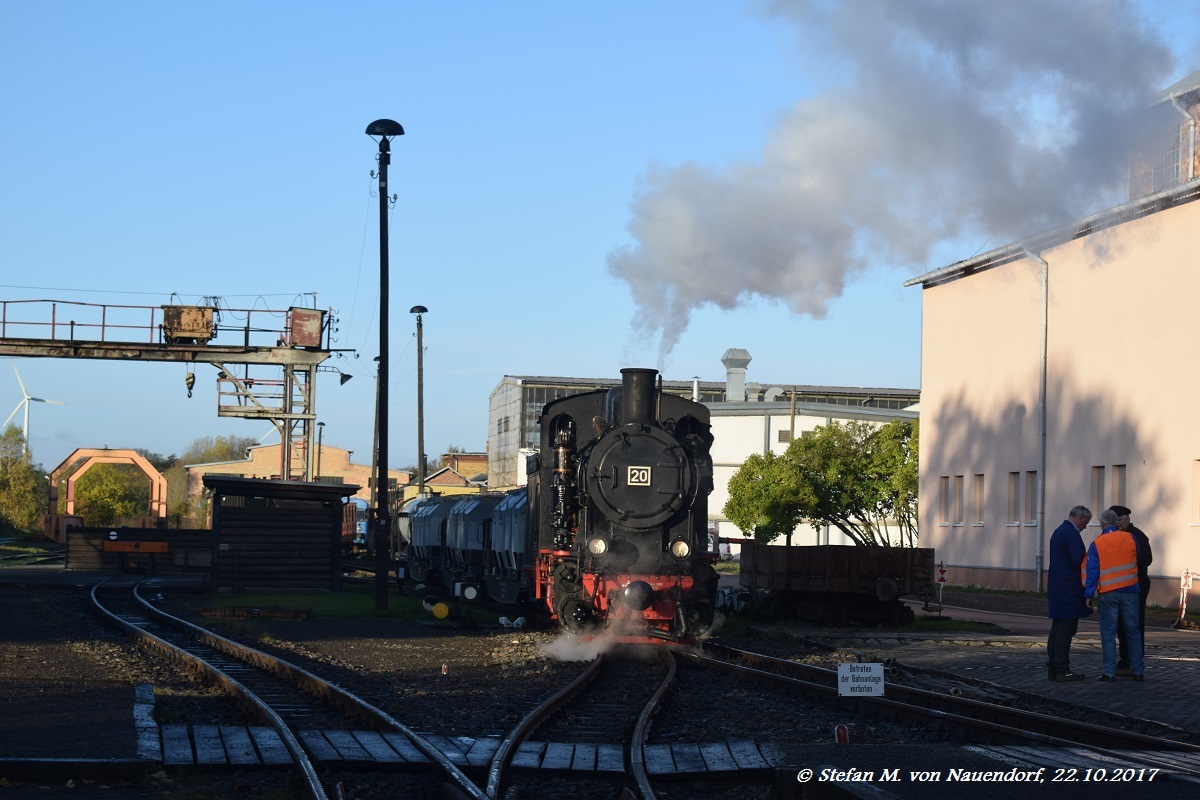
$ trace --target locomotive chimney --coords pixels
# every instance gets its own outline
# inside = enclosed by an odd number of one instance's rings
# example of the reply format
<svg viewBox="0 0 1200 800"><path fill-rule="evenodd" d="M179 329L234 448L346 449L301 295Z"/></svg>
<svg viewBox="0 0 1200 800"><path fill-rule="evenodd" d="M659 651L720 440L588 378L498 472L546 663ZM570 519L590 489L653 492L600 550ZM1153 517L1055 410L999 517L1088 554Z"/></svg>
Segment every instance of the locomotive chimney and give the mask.
<svg viewBox="0 0 1200 800"><path fill-rule="evenodd" d="M623 368L622 372L623 392L621 418L621 424L634 423L651 424L654 420L655 378L658 372L654 369L634 368Z"/></svg>

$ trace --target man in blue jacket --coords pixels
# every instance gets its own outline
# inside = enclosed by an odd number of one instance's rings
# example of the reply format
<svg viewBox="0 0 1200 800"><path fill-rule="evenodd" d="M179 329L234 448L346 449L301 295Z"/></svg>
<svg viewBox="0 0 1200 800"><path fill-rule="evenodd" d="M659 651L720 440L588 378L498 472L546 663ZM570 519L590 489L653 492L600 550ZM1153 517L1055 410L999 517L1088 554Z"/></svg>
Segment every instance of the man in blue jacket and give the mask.
<svg viewBox="0 0 1200 800"><path fill-rule="evenodd" d="M1070 669L1070 649L1072 640L1078 629L1078 620L1092 613L1085 599L1082 575L1082 568L1086 552L1080 532L1089 522L1092 515L1089 509L1081 505L1073 508L1068 517L1052 534L1049 545L1049 567L1047 573L1048 616L1052 622L1047 644L1048 662L1048 676L1050 680L1064 682L1084 680L1085 676Z"/></svg>

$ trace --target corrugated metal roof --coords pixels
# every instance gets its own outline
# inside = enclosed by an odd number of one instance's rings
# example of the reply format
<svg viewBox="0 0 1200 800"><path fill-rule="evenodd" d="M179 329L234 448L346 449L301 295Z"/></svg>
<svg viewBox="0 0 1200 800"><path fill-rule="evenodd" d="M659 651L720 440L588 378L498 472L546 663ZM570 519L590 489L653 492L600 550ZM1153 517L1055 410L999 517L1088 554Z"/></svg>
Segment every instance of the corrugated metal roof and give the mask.
<svg viewBox="0 0 1200 800"><path fill-rule="evenodd" d="M859 387L797 384L786 382L749 381L747 385L756 385L761 388L781 387L789 395L793 386L798 393L840 394L852 395L907 396L919 394L919 390L902 388ZM564 377L508 375L504 377L525 384L543 385L549 388L568 386L593 386L597 388L609 388L622 385L619 379L572 378ZM694 385L692 381L663 380L664 388L682 391L690 391ZM702 391L723 392L726 388L725 381L700 381L699 386Z"/></svg>
<svg viewBox="0 0 1200 800"><path fill-rule="evenodd" d="M1192 73L1156 95L1156 102L1164 102L1178 97L1196 90L1200 88L1200 71Z"/></svg>
<svg viewBox="0 0 1200 800"><path fill-rule="evenodd" d="M1093 215L1080 220L989 251L978 256L948 265L908 280L903 285L907 287L919 284L926 287L1025 258L1032 253L1037 253L1104 229L1200 198L1200 177L1184 184Z"/></svg>

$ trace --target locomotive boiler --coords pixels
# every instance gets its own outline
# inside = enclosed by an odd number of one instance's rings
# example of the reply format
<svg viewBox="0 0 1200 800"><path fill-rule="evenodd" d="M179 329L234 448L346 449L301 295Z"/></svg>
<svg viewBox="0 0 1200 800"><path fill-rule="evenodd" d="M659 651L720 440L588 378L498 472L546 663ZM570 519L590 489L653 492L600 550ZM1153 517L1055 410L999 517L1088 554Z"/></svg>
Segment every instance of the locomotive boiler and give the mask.
<svg viewBox="0 0 1200 800"><path fill-rule="evenodd" d="M558 399L545 405L540 421L540 445L529 483L536 515L537 546L535 592L563 628L576 635L589 635L609 631L622 641L692 642L712 625L718 577L711 565L707 524L708 497L713 489L709 411L704 405L662 392L655 369L622 369L622 386Z"/></svg>

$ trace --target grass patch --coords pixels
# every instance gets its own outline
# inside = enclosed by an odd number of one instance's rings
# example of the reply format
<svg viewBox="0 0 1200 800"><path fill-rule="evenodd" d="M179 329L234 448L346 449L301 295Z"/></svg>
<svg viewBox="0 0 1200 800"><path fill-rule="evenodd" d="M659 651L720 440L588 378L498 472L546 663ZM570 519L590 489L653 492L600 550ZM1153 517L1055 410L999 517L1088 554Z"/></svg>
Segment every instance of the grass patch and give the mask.
<svg viewBox="0 0 1200 800"><path fill-rule="evenodd" d="M46 539L8 528L0 537L0 556L12 556L27 555L32 556L41 555L55 550L61 546Z"/></svg>
<svg viewBox="0 0 1200 800"><path fill-rule="evenodd" d="M713 564L715 571L720 574L731 574L735 575L740 574L740 561L728 560L730 561L718 561Z"/></svg>
<svg viewBox="0 0 1200 800"><path fill-rule="evenodd" d="M376 610L374 585L346 584L341 592L310 590L264 590L248 592L200 595L193 604L194 609L213 608L302 609L310 612L312 619L356 619L367 620L376 619L432 621L435 616L423 606L426 595L397 594L393 591L388 596L388 607L384 610ZM472 621L482 624L496 623L499 614L479 606L470 606ZM465 615L468 604L455 602L450 598L436 597L437 602L445 603L450 610L449 622L454 622L457 616Z"/></svg>

